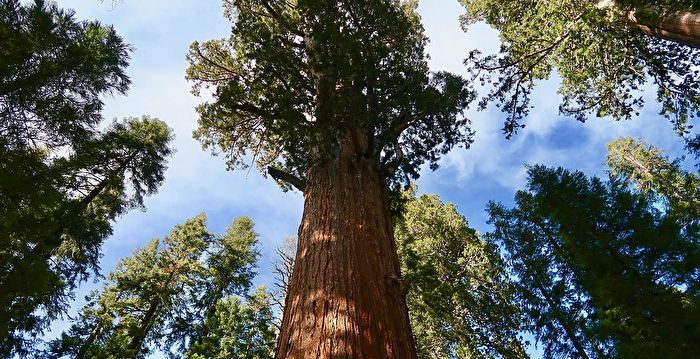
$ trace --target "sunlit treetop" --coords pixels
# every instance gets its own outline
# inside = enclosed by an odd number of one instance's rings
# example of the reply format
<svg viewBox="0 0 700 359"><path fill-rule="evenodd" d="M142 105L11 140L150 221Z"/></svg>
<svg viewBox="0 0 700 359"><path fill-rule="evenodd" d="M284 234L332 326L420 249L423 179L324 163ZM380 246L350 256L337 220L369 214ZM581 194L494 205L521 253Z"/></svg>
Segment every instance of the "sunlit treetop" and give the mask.
<svg viewBox="0 0 700 359"><path fill-rule="evenodd" d="M272 165L303 179L309 168L320 161L334 157L352 145L356 154L376 159L387 178L399 183L418 176L418 167L426 162L435 168L438 157L457 145L470 145L472 133L468 128L469 121L460 114L474 97L462 78L448 73L429 73L424 48L427 41L417 13L415 1L328 1L293 0L289 1L228 0L224 2L225 15L233 24L233 34L228 38L193 44L188 57L191 64L186 76L194 82L193 91L198 95L203 88L213 88L213 100L200 106L199 128L193 134L204 146L224 155L230 168L244 168L253 161L260 169Z"/></svg>
<svg viewBox="0 0 700 359"><path fill-rule="evenodd" d="M153 195L164 181L167 168L166 161L175 151L171 144L174 138L172 131L164 121L147 116L126 118L119 121L113 121L100 136L93 141L76 146L75 152L67 158L56 161L57 165L70 174L66 179L65 191L81 200L84 204L91 201L98 192L109 198L110 192L118 196L113 199L122 203L114 208L116 215L133 208L143 208L144 196Z"/></svg>
<svg viewBox="0 0 700 359"><path fill-rule="evenodd" d="M650 31L644 24L652 23L676 11L695 11L700 9L700 2L675 0L661 1L615 1L571 0L549 1L461 0L468 12L463 16L463 25L467 27L477 21L485 21L499 31L502 44L499 54L482 56L478 50L473 51L465 61L474 77L485 83L493 83L493 87L479 104L483 109L492 101L508 114L503 130L508 137L524 126L523 121L530 111L530 95L537 81L549 78L555 70L561 79L559 92L563 97L559 113L584 121L590 114L599 117L609 116L616 120L629 119L637 115L644 104L642 92L651 85L656 89L656 99L661 105L660 113L671 120L678 134L687 135L690 128L689 121L700 116L700 52L696 45L666 40L645 34ZM699 39L689 39L700 43Z"/></svg>
<svg viewBox="0 0 700 359"><path fill-rule="evenodd" d="M622 179L642 192L650 195L664 203L665 210L682 223L693 222L700 223L700 173L695 173L684 170L680 159L670 160L654 147L632 138L621 138L608 144L608 166L612 174Z"/></svg>
<svg viewBox="0 0 700 359"><path fill-rule="evenodd" d="M90 139L102 119L101 112L103 104L101 95L115 93L125 93L130 83L126 70L129 58L129 48L111 27L104 26L95 21L77 21L73 11L61 10L55 3L38 0L23 7L18 0L1 0L0 5L0 59L0 134L11 148L68 146Z"/></svg>

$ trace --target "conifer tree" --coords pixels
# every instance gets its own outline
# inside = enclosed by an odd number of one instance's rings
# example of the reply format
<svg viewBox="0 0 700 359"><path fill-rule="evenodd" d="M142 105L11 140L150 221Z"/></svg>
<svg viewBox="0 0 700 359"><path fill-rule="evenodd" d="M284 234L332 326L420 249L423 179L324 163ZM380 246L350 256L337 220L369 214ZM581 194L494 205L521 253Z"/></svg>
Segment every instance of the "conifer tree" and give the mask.
<svg viewBox="0 0 700 359"><path fill-rule="evenodd" d="M248 322L259 314L248 303L244 303L240 298L247 298L255 275L254 268L259 255L256 248L258 237L253 228L254 224L247 216L236 218L222 237L215 237L208 249L206 257L202 259L204 264L204 270L193 276L192 281L186 288L187 294L187 303L177 309L169 328L166 345L172 352L190 357L194 352L203 353L213 353L218 349L224 350L221 335L231 328L252 325ZM258 289L259 293L254 301L267 301L264 289ZM252 326L258 328L257 324Z"/></svg>
<svg viewBox="0 0 700 359"><path fill-rule="evenodd" d="M90 301L69 331L50 345L52 354L57 357L68 356L79 358L106 358L110 357L129 358L141 358L148 354L151 347L160 341L175 308L186 303L185 288L204 268L201 258L211 239L205 223L206 217L202 214L175 227L163 241L157 239L150 241L144 248L136 250L133 255L122 260L108 278L101 293Z"/></svg>
<svg viewBox="0 0 700 359"><path fill-rule="evenodd" d="M272 324L273 320L272 305L270 295L262 285L255 292L245 303L237 296L227 296L215 304L215 310L206 319L202 327L203 336L191 345L186 352L186 357L194 359L226 359L230 358L239 359L266 359L274 357L274 347L277 332Z"/></svg>
<svg viewBox="0 0 700 359"><path fill-rule="evenodd" d="M112 28L93 22L75 20L72 11L61 10L54 4L38 0L24 5L16 0L2 0L0 6L0 113L0 261L0 355L24 354L50 321L65 312L73 288L96 270L101 243L111 231L111 221L129 209L142 206L143 196L154 193L163 180L166 157L170 155L171 132L163 122L146 117L126 119L115 123L104 131L100 131L102 95L125 92L130 82L125 73L129 48Z"/></svg>
<svg viewBox="0 0 700 359"><path fill-rule="evenodd" d="M3 178L2 199L7 205L2 213L3 241L5 245L1 252L5 265L0 273L0 317L6 325L1 332L8 338L7 344L21 346L23 334L36 335L50 321L65 310L66 302L75 286L97 270L102 241L111 233L111 221L129 209L142 206L142 196L154 193L163 180L164 159L171 151L167 146L171 138L170 131L162 121L146 118L134 119L116 123L93 143L83 145L75 155L44 162L45 157L30 166L31 172L10 172ZM36 198L28 206L20 205L25 198ZM28 165L18 162L8 163L8 167ZM5 159L14 158L19 152L13 151Z"/></svg>
<svg viewBox="0 0 700 359"><path fill-rule="evenodd" d="M659 150L640 141L629 138L621 138L608 144L608 166L613 174L620 177L630 184L635 186L639 190L663 201L667 212L683 222L691 222L700 220L700 173L695 173L682 169L680 159L670 160L662 155Z"/></svg>
<svg viewBox="0 0 700 359"><path fill-rule="evenodd" d="M122 260L108 278L101 292L92 294L88 302L67 332L58 339L49 343L48 350L37 357L58 358L143 358L157 348L174 358L270 358L274 349L275 329L272 322L272 308L269 294L260 286L253 295L249 295L257 253L257 235L253 230L253 222L246 217L237 218L223 236L214 236L206 229L205 216L201 214L176 227L164 240L153 240L129 257Z"/></svg>
<svg viewBox="0 0 700 359"><path fill-rule="evenodd" d="M393 239L388 190L417 177L420 165L428 163L434 169L440 156L455 146L469 146L472 136L468 120L460 115L473 97L464 79L448 73L429 73L424 50L426 41L414 1L312 1L228 0L224 2L226 16L233 22L233 34L222 39L192 44L189 56L192 65L186 75L193 81L195 94L205 87L213 88L213 100L199 107L199 127L194 133L204 146L225 155L230 168L244 168L251 162L289 188L294 187L304 192L305 202L296 260L289 286L276 358L327 357L350 357L415 358L415 348L400 280L400 268Z"/></svg>
<svg viewBox="0 0 700 359"><path fill-rule="evenodd" d="M676 131L691 141L691 120L700 117L700 79L697 68L700 63L700 5L699 1L609 0L512 1L501 0L460 0L468 10L463 19L463 25L467 27L477 21L485 21L499 31L502 44L499 54L482 57L478 50L474 50L465 61L474 77L494 85L479 105L484 109L491 100L509 114L503 129L508 137L524 126L523 121L530 109L530 95L538 80L548 79L554 70L561 79L559 92L563 97L559 110L563 114L584 122L591 113L598 117L610 116L615 119L629 119L636 115L643 105L642 90L646 84L653 84L657 91L657 100L661 105L661 114L671 120Z"/></svg>
<svg viewBox="0 0 700 359"><path fill-rule="evenodd" d="M686 358L699 350L700 326L697 321L700 298L700 254L698 250L699 226L683 226L674 216L655 207L654 197L630 189L627 183L614 177L608 182L586 177L583 173L535 166L529 169L530 178L527 191L520 191L516 196L516 207L512 209L493 203L488 208L496 231L490 235L507 253L507 262L518 284L523 307L533 331L544 345L546 358L565 356L588 358L614 357L623 358Z"/></svg>
<svg viewBox="0 0 700 359"><path fill-rule="evenodd" d="M420 358L528 358L519 333L521 328L519 311L514 301L514 292L496 247L482 240L452 204L444 205L436 195L413 196L411 192L407 192L407 201L402 219L397 221L395 230L402 271L406 285L408 306Z"/></svg>

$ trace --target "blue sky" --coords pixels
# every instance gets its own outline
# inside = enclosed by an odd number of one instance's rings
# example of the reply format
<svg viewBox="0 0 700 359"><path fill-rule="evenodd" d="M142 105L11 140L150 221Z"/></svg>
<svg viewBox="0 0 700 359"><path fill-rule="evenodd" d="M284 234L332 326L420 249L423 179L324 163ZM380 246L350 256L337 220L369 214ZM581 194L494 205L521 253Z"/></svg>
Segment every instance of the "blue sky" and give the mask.
<svg viewBox="0 0 700 359"><path fill-rule="evenodd" d="M109 273L120 258L128 255L154 237L163 237L174 225L202 212L207 212L210 230L221 233L236 216L246 215L254 219L260 238L261 259L259 265L260 283L270 283L270 265L276 258L273 250L287 237L296 235L303 205L300 193L281 191L272 180L263 179L255 170L227 172L222 159L203 151L191 135L196 126L197 117L194 107L203 100L192 96L183 75L187 66L185 55L191 42L228 36L231 26L222 16L219 0L124 0L113 5L110 0L58 0L59 7L75 9L78 19L96 19L113 26L134 48L129 73L133 82L127 96L105 98L105 119L148 114L166 121L175 131L177 152L170 160L165 182L158 194L147 199L145 212L133 211L118 219L114 227L114 235L105 242L101 263L103 275ZM418 193L436 193L446 202L454 202L474 228L481 232L487 231L485 204L492 199L511 204L515 191L525 184L525 165L538 163L579 169L591 175L604 175L605 144L619 136L635 136L655 145L673 155L681 155L682 147L667 120L658 117L652 90L640 118L625 122L615 122L609 119L592 119L584 124L558 116L557 80L541 83L534 93L532 103L535 107L527 121L527 128L509 141L501 133L503 114L493 107L481 112L469 111L468 115L476 132L476 141L469 150L456 149L442 159L440 169L434 172L425 169L418 183ZM419 8L430 43L427 49L432 69L465 74L462 62L470 49L478 48L487 53L496 51L499 45L496 33L483 24L476 24L466 34L459 28L458 17L463 12L456 0L423 1ZM100 286L90 281L80 288L71 315L82 305L84 294ZM56 323L56 331L65 328L65 323Z"/></svg>

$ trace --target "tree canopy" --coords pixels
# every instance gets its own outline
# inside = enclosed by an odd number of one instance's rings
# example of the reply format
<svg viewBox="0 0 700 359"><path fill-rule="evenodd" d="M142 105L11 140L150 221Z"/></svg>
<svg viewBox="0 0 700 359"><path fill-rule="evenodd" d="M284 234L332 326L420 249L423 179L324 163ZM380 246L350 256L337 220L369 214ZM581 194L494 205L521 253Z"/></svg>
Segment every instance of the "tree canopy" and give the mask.
<svg viewBox="0 0 700 359"><path fill-rule="evenodd" d="M440 155L457 145L469 145L473 134L468 128L469 121L460 114L474 96L463 78L447 73L429 73L424 52L426 38L415 10L416 1L278 1L224 0L225 15L233 22L233 34L227 38L192 44L188 58L191 64L186 76L194 83L193 91L196 95L204 88L213 87L214 100L199 106L199 128L194 134L204 147L225 154L230 168L245 167L254 160L258 167L275 166L303 180L312 165L337 152L342 141L350 137L365 155L381 164L386 177L402 183L418 176L418 166L427 162L434 168Z"/></svg>
<svg viewBox="0 0 700 359"><path fill-rule="evenodd" d="M2 44L0 55L4 60L0 64L0 115L0 135L8 148L16 149L70 146L91 140L102 118L101 111L103 104L100 95L113 93L124 94L131 83L126 73L129 57L129 47L113 29L96 21L76 21L73 10L62 10L54 3L37 0L22 6L19 0L3 0L0 4L0 40Z"/></svg>
<svg viewBox="0 0 700 359"><path fill-rule="evenodd" d="M96 272L102 242L111 232L111 221L131 208L143 207L143 197L154 193L164 180L165 160L173 151L170 145L172 133L164 122L146 116L115 121L105 129L101 129L102 95L125 92L130 82L125 73L129 48L112 28L93 22L75 20L72 12L43 1L23 4L15 0L2 0L0 4L0 112L0 268L0 355L25 354L26 349L51 321L63 313L77 284Z"/></svg>
<svg viewBox="0 0 700 359"><path fill-rule="evenodd" d="M700 116L700 76L697 69L700 64L700 54L698 48L648 35L639 29L640 22L631 19L630 13L652 12L648 17L655 19L682 9L695 15L700 8L698 1L597 1L585 0L539 1L461 0L467 10L462 23L466 27L477 21L485 21L499 31L502 44L499 54L484 56L475 49L465 61L474 77L484 82L493 82L493 87L479 104L484 109L492 100L508 114L503 130L508 137L524 126L523 121L530 111L530 96L537 82L549 78L555 70L561 80L559 92L563 97L559 110L561 114L585 121L589 115L618 119L629 119L637 115L644 102L643 90L651 85L656 89L656 99L661 105L660 114L672 120L676 132L687 137L692 127L691 120Z"/></svg>
<svg viewBox="0 0 700 359"><path fill-rule="evenodd" d="M406 284L408 306L420 358L527 358L520 332L521 328L519 308L515 305L514 289L507 276L504 265L496 247L481 239L452 204L443 204L436 195L424 195L414 198L412 193L407 192L408 199L403 217L397 221L395 228L398 251L401 262L403 280Z"/></svg>
<svg viewBox="0 0 700 359"><path fill-rule="evenodd" d="M621 138L608 144L608 166L613 174L620 177L629 184L634 186L640 191L664 203L665 210L671 215L686 223L700 220L700 173L695 173L683 169L680 159L670 160L663 155L658 149L633 138Z"/></svg>
<svg viewBox="0 0 700 359"><path fill-rule="evenodd" d="M37 357L112 358L144 358L158 347L174 358L271 358L274 335L270 298L264 287L259 287L253 295L249 294L258 255L256 250L257 238L252 221L246 217L238 217L223 236L215 236L208 231L203 213L175 227L163 240L155 239L129 257L122 260L108 277L100 292L91 294L87 304L66 332L59 338L49 343L47 351L40 353Z"/></svg>
<svg viewBox="0 0 700 359"><path fill-rule="evenodd" d="M528 318L531 329L545 348L545 357L575 356L586 358L616 357L621 358L655 357L662 358L682 358L698 350L700 327L697 321L700 296L698 292L700 260L698 248L699 229L697 225L683 226L671 213L657 210L654 198L645 193L630 189L626 182L615 177L606 182L578 172L535 166L530 168L528 188L516 194L516 206L511 209L495 203L490 204L489 211L495 230L489 237L505 249L508 266L518 285L520 303Z"/></svg>

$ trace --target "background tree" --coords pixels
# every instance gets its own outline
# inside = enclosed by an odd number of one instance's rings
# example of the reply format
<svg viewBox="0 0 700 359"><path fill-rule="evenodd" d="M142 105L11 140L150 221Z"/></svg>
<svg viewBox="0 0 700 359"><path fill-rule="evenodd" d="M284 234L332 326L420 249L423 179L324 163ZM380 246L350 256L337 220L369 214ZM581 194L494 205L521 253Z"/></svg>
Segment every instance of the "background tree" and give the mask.
<svg viewBox="0 0 700 359"><path fill-rule="evenodd" d="M657 148L631 138L621 138L608 144L608 166L613 174L623 179L628 183L637 187L639 191L647 193L660 200L665 202L665 210L670 214L685 222L691 222L700 220L700 173L695 173L682 169L680 159L670 160L662 154Z"/></svg>
<svg viewBox="0 0 700 359"><path fill-rule="evenodd" d="M227 357L254 358L270 358L272 354L275 335L269 294L261 287L250 297L248 293L257 256L257 235L253 230L253 223L246 217L237 218L223 236L214 236L206 229L205 216L201 214L176 227L164 240L154 240L128 258L123 259L109 276L101 292L93 294L69 330L58 339L50 342L46 353L40 353L38 357L108 358L145 357L156 347L172 357L202 358Z"/></svg>
<svg viewBox="0 0 700 359"><path fill-rule="evenodd" d="M17 0L2 0L0 16L0 40L3 46L0 52L4 60L0 66L0 95L3 99L1 107L0 135L9 149L39 148L46 147L50 149L78 144L92 139L102 118L101 111L103 104L99 95L117 93L124 94L131 82L125 72L129 58L129 48L111 27L104 26L95 21L79 21L75 19L73 11L60 9L57 5L39 0L23 5Z"/></svg>
<svg viewBox="0 0 700 359"><path fill-rule="evenodd" d="M0 4L0 119L0 234L0 355L8 356L14 353L22 355L49 322L63 312L75 286L96 269L101 243L111 231L111 220L132 207L142 205L142 196L153 193L162 182L166 158L170 153L171 132L163 122L145 117L116 122L104 132L97 129L101 121L102 95L125 92L129 84L125 71L128 59L128 47L112 28L97 23L75 20L72 12L59 9L56 5L38 1L23 5L17 0L2 0Z"/></svg>
<svg viewBox="0 0 700 359"><path fill-rule="evenodd" d="M0 252L4 264L0 273L0 318L4 319L0 334L7 339L0 348L5 352L22 349L25 342L41 332L45 325L64 311L76 285L97 271L102 241L111 233L111 223L117 216L134 207L142 207L142 196L154 193L162 181L165 169L164 160L171 152L167 145L171 139L170 131L162 121L146 118L134 119L116 123L92 143L81 145L77 152L67 157L49 158L45 151L31 150L34 156L21 155L22 151L10 151L3 162L10 171L2 181L0 197L4 203L0 224L3 230L3 248ZM21 166L28 170L14 171ZM28 156L31 162L24 161Z"/></svg>
<svg viewBox="0 0 700 359"><path fill-rule="evenodd" d="M109 276L102 293L82 310L81 316L71 328L69 332L50 345L51 350L56 357L67 355L82 358L105 357L142 358L149 353L150 344L154 344L159 342L176 307L186 303L185 288L197 274L204 270L200 259L212 236L207 230L205 223L206 217L202 214L175 227L171 233L162 242L157 239L150 242L142 249L137 250L133 256L123 259Z"/></svg>
<svg viewBox="0 0 700 359"><path fill-rule="evenodd" d="M184 355L190 358L196 353L207 358L236 353L251 354L248 350L271 350L274 339L274 331L270 340L268 333L271 329L271 320L267 321L267 312L272 313L266 291L261 287L251 299L248 294L255 274L254 268L259 254L257 250L258 236L254 231L254 223L247 217L239 217L234 220L224 235L215 238L203 258L204 270L193 276L192 282L186 287L188 304L178 307L169 328L165 346L177 357ZM247 344L232 341L242 339L244 328L250 328L249 336L256 330L262 333L259 337L250 337L251 342ZM265 344L253 344L253 340L263 340ZM248 298L248 302L244 303L241 298Z"/></svg>
<svg viewBox="0 0 700 359"><path fill-rule="evenodd" d="M482 240L452 204L444 205L436 195L425 195L415 198L411 192L406 192L409 197L403 218L396 223L395 231L402 272L407 286L407 301L420 358L528 358L518 332L521 328L519 310L515 304L514 292L496 247Z"/></svg>
<svg viewBox="0 0 700 359"><path fill-rule="evenodd" d="M399 264L393 241L388 189L417 176L419 167L426 162L435 169L438 158L455 146L472 142L467 119L460 116L473 95L462 78L446 73L429 74L424 49L426 40L413 1L305 1L231 0L224 3L226 16L233 22L233 34L225 39L193 44L189 56L191 65L186 76L194 82L194 93L210 86L214 88L214 100L199 107L199 127L195 134L205 147L224 153L230 168L242 168L253 162L276 179L304 191L305 204L294 271L291 277L276 357L281 358L316 356L411 358L416 357L405 302L399 283Z"/></svg>
<svg viewBox="0 0 700 359"><path fill-rule="evenodd" d="M519 286L522 302L537 338L545 343L545 356L607 357L634 358L641 357L682 358L697 352L700 327L697 322L699 295L698 291L700 258L698 240L700 233L697 226L683 226L669 213L658 210L649 195L631 190L625 182L614 178L607 182L587 177L583 173L535 166L530 169L528 190L517 192L515 209L492 203L488 209L496 229L491 236L507 253L507 262Z"/></svg>
<svg viewBox="0 0 700 359"><path fill-rule="evenodd" d="M187 350L186 357L194 359L203 359L207 358L218 359L234 358L239 359L260 359L273 358L277 331L273 325L274 318L270 295L262 285L255 292L244 304L238 296L229 296L216 303L214 314L206 318L203 328L204 335Z"/></svg>
<svg viewBox="0 0 700 359"><path fill-rule="evenodd" d="M273 262L274 288L271 294L271 299L279 316L275 318L275 325L281 330L281 315L284 310L284 303L288 293L289 283L293 270L298 241L296 237L290 236L285 238L281 246L277 247L275 251L278 258Z"/></svg>
<svg viewBox="0 0 700 359"><path fill-rule="evenodd" d="M631 119L643 104L641 89L649 82L657 88L657 100L661 105L661 114L670 118L679 134L688 137L692 126L688 122L700 114L700 79L698 75L700 36L700 3L696 1L638 1L586 0L540 1L460 0L468 10L463 19L464 26L483 20L498 30L503 44L499 54L482 57L477 49L465 61L474 77L484 82L493 82L493 87L479 104L484 109L491 100L510 115L505 123L504 131L508 137L522 127L522 119L528 115L530 95L537 80L547 79L555 69L562 81L558 92L564 97L559 112L583 122L590 113L599 117L610 116L615 119Z"/></svg>

